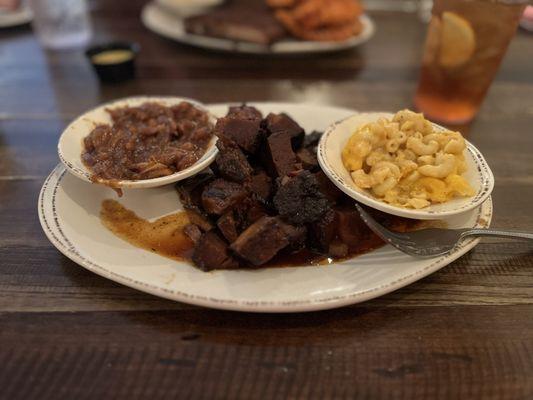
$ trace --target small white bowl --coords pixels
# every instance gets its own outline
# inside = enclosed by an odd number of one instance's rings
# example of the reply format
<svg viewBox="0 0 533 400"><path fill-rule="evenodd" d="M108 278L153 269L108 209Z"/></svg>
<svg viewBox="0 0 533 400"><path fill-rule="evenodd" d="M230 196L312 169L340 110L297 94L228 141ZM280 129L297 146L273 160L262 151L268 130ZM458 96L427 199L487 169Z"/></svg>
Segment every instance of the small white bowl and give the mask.
<svg viewBox="0 0 533 400"><path fill-rule="evenodd" d="M435 204L419 210L404 208L388 204L375 197L367 190L357 187L342 162L341 153L348 140L359 126L371 122L376 122L380 117L392 118L394 114L381 112L360 113L335 123L328 128L320 140L317 153L319 164L325 173L339 189L359 202L371 207L390 214L413 219L440 219L472 210L482 204L490 195L494 186L494 176L483 156L471 143L467 142L467 149L465 154L468 170L463 175L477 193L471 197L459 197L440 204ZM433 124L437 130L446 130L437 124Z"/></svg>
<svg viewBox="0 0 533 400"><path fill-rule="evenodd" d="M81 115L68 125L60 137L58 145L58 154L61 161L70 173L86 181L96 183L91 180L92 172L82 163L81 156L84 149L83 140L94 128L97 124L112 123L110 116L105 110L109 108L122 107L127 106L131 107L138 106L146 102L156 102L166 106L176 105L183 101L187 101L196 107L208 113L214 125L216 118L201 104L192 99L177 97L154 97L144 96L126 98L104 104ZM200 160L188 168L170 175L157 178L142 180L120 180L111 182L113 187L130 189L158 187L176 182L187 178L203 170L212 163L218 152L216 145L217 140L214 135L205 153Z"/></svg>

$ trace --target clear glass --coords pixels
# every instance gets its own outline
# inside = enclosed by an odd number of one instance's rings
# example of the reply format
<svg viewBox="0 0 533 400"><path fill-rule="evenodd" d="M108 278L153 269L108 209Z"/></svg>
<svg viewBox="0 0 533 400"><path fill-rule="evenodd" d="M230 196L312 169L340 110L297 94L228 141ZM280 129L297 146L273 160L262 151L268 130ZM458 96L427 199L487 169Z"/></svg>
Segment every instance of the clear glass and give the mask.
<svg viewBox="0 0 533 400"><path fill-rule="evenodd" d="M92 33L86 0L30 0L29 4L33 12L34 18L32 24L35 32L42 45L48 48L55 49L65 49L85 46L90 40Z"/></svg>
<svg viewBox="0 0 533 400"><path fill-rule="evenodd" d="M414 100L416 107L430 119L446 123L457 124L467 123L474 118L499 67L509 43L514 35L525 4L508 3L486 0L435 0L427 35L418 88Z"/></svg>

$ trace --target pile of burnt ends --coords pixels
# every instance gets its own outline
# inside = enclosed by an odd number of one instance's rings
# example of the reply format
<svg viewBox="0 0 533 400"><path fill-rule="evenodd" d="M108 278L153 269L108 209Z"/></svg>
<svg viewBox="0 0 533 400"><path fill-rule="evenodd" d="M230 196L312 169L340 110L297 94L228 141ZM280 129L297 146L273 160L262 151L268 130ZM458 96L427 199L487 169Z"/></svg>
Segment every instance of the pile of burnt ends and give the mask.
<svg viewBox="0 0 533 400"><path fill-rule="evenodd" d="M319 168L315 150L322 133L314 132L309 135L287 114L270 114L264 118L259 110L244 105L239 107L231 107L226 117L219 119L215 128L219 153L210 170L179 183L177 189L182 203L189 215L191 223L183 230L195 244L192 259L195 265L203 270L247 268L265 265L277 255L300 251L304 248L320 254L337 258L345 257L370 232L362 222L351 200L335 187Z"/></svg>

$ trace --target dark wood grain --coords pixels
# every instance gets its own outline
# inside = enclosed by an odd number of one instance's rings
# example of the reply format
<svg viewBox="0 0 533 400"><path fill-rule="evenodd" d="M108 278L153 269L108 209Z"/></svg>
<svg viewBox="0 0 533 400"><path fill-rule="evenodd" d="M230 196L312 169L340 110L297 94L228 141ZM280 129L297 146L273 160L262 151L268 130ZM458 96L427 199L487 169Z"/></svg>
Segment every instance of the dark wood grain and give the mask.
<svg viewBox="0 0 533 400"><path fill-rule="evenodd" d="M211 53L170 42L149 33L137 19L144 1L98 1L90 1L97 42L113 39L133 40L141 44L137 80L117 85L99 85L81 51L55 52L41 50L28 27L0 30L0 399L138 399L142 398L267 399L528 399L533 398L533 248L526 243L486 241L446 268L410 286L364 304L326 312L292 315L257 315L215 311L164 300L119 285L84 270L60 254L46 239L38 223L36 201L43 180L57 163L56 146L60 132L73 117L105 101L137 94L190 96L209 103L231 101L288 101L336 105L361 110L396 110L411 106L426 27L414 15L389 12L373 13L378 29L372 41L354 50L322 56L268 58ZM477 119L463 131L483 152L496 175L494 226L533 231L533 36L518 32Z"/></svg>

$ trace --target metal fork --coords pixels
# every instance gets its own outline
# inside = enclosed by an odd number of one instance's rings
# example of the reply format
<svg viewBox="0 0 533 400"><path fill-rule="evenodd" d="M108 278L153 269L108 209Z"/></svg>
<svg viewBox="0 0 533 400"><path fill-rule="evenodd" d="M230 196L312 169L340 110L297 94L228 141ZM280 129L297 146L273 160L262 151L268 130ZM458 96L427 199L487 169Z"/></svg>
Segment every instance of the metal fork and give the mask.
<svg viewBox="0 0 533 400"><path fill-rule="evenodd" d="M468 229L451 229L429 228L405 233L393 232L383 226L378 222L357 203L356 206L363 220L371 230L388 243L405 253L417 257L433 257L446 254L453 250L461 240L471 236L486 237L496 237L526 240L533 240L533 233L529 233L516 231L504 231L492 229L482 229L478 228Z"/></svg>

